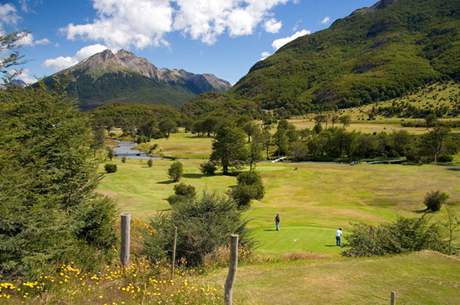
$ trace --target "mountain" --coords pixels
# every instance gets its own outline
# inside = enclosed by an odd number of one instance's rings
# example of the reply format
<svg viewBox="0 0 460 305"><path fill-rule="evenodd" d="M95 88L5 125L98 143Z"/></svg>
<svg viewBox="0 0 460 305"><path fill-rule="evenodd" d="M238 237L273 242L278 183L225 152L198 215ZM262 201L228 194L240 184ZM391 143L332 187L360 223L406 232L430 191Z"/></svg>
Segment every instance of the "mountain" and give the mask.
<svg viewBox="0 0 460 305"><path fill-rule="evenodd" d="M125 50L120 50L115 53L108 49L90 57L74 66L59 72L42 80L48 87L58 90L64 90L71 96L77 98L82 109L87 109L110 102L153 103L162 103L176 105L181 105L195 96L207 92L224 92L232 86L226 81L222 80L211 74L195 74L182 70L159 69L144 58L136 56L132 53Z"/></svg>
<svg viewBox="0 0 460 305"><path fill-rule="evenodd" d="M460 80L460 0L383 0L368 8L359 9L346 18L335 21L330 28L316 33L298 38L279 49L275 54L255 64L246 75L233 87L232 92L242 97L262 102L262 108L283 110L293 114L328 106L349 107L401 96L414 89L437 80Z"/></svg>

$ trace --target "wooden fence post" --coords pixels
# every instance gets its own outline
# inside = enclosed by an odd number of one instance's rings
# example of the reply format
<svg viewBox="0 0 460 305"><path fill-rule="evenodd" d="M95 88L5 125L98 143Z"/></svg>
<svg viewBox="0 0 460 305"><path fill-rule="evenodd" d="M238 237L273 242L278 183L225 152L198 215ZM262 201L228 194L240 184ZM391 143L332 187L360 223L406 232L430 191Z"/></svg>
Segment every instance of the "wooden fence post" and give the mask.
<svg viewBox="0 0 460 305"><path fill-rule="evenodd" d="M130 227L131 215L128 213L123 213L125 214L121 214L121 241L120 258L121 264L124 268L125 267L129 264L130 252Z"/></svg>
<svg viewBox="0 0 460 305"><path fill-rule="evenodd" d="M173 246L172 253L171 270L171 280L175 279L174 278L176 259L176 255L177 237L177 227L174 227L174 233Z"/></svg>
<svg viewBox="0 0 460 305"><path fill-rule="evenodd" d="M392 305L396 305L396 293L397 292L393 291L391 293L391 300L390 304Z"/></svg>
<svg viewBox="0 0 460 305"><path fill-rule="evenodd" d="M238 258L238 240L239 236L235 234L232 234L231 237L230 256L229 269L224 288L225 292L224 293L224 299L225 305L232 305L233 297L233 286L236 275L237 270Z"/></svg>

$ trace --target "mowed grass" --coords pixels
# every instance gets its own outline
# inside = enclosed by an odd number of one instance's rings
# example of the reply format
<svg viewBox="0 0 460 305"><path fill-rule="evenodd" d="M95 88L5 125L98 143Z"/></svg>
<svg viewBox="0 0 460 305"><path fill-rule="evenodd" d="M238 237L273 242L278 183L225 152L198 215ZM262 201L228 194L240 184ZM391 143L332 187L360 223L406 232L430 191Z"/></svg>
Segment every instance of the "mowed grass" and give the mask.
<svg viewBox="0 0 460 305"><path fill-rule="evenodd" d="M331 304L346 305L350 304L359 305L386 305L390 303L390 291L397 291L397 304L406 305L418 304L431 305L455 305L460 304L460 260L456 257L448 257L434 252L424 251L422 252L396 256L358 259L319 260L285 262L266 264L239 266L234 290L236 304L247 305L268 305L272 304L285 305L327 305ZM223 285L226 273L225 268L205 277L206 281L216 282Z"/></svg>
<svg viewBox="0 0 460 305"><path fill-rule="evenodd" d="M422 203L426 192L432 190L439 190L449 193L451 203L458 204L460 200L460 171L450 171L443 167L430 165L418 166L388 165L363 165L352 166L344 164L326 163L300 163L296 164L263 162L258 164L257 170L262 176L266 191L264 199L259 202L255 201L245 215L249 219L254 238L258 243L258 253L273 255L292 252L310 252L337 256L340 250L334 246L334 232L337 227L343 227L346 233L352 222L378 223L395 219L400 215L409 216L418 216L415 211L423 207ZM130 212L136 217L146 220L159 211L170 208L166 198L173 193L174 183L170 182L166 172L172 161L161 160L155 161L152 168L147 167L146 161L128 160L126 164L116 161L119 172L106 175L98 190L116 201L121 211ZM199 170L199 164L204 160L182 160L186 172L181 182L194 185L199 193L203 191L225 193L231 186L236 184L236 178L219 175L211 177L202 176ZM281 232L273 231L273 219L276 213L281 214Z"/></svg>
<svg viewBox="0 0 460 305"><path fill-rule="evenodd" d="M156 144L159 146L154 152L154 154L164 157L186 158L203 159L208 158L212 150L212 138L208 137L199 137L190 133L179 132L171 134L169 138L165 138L153 140L148 143L145 143L138 146L139 149L145 151L149 151L149 148Z"/></svg>

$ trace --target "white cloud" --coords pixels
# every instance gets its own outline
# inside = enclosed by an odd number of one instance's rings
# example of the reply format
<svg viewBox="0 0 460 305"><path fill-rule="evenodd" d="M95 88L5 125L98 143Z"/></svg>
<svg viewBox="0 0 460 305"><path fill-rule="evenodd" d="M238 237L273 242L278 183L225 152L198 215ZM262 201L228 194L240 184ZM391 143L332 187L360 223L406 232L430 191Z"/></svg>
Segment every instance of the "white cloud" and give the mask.
<svg viewBox="0 0 460 305"><path fill-rule="evenodd" d="M103 45L99 44L93 44L95 45L90 45L82 48L78 51L77 52L74 57L77 61L81 61L97 53L99 53L107 49L107 47Z"/></svg>
<svg viewBox="0 0 460 305"><path fill-rule="evenodd" d="M215 43L218 37L227 31L231 37L246 35L252 34L257 26L269 16L274 7L282 4L286 4L289 0L216 0L212 1L206 0L176 0L178 8L175 15L174 24L174 29L181 31L189 36L193 39L198 39L205 43L210 44Z"/></svg>
<svg viewBox="0 0 460 305"><path fill-rule="evenodd" d="M43 64L44 66L52 69L56 71L62 70L68 68L89 57L97 53L104 51L108 47L98 44L90 45L82 48L73 56L61 56L54 58L46 59Z"/></svg>
<svg viewBox="0 0 460 305"><path fill-rule="evenodd" d="M37 40L35 42L36 45L46 45L50 43L49 39L45 38Z"/></svg>
<svg viewBox="0 0 460 305"><path fill-rule="evenodd" d="M73 40L77 38L82 38L91 40L102 41L111 47L127 47L134 46L141 49L151 45L164 45L168 43L163 39L164 34L172 30L172 26L173 10L170 4L169 0L93 0L93 7L96 9L98 17L91 23L76 25L70 24L63 30L67 33L67 38Z"/></svg>
<svg viewBox="0 0 460 305"><path fill-rule="evenodd" d="M277 20L273 18L271 18L264 23L264 30L270 33L278 33L282 26L282 22Z"/></svg>
<svg viewBox="0 0 460 305"><path fill-rule="evenodd" d="M268 52L265 51L261 53L261 60L263 60L270 56L271 54L272 53Z"/></svg>
<svg viewBox="0 0 460 305"><path fill-rule="evenodd" d="M24 32L20 33L18 35L20 38L15 42L16 46L21 47L27 46L44 45L48 44L51 42L46 38L41 39L37 40L34 40L33 34Z"/></svg>
<svg viewBox="0 0 460 305"><path fill-rule="evenodd" d="M18 46L32 46L34 43L33 35L29 33L19 33L18 36L21 36L16 42L15 44Z"/></svg>
<svg viewBox="0 0 460 305"><path fill-rule="evenodd" d="M332 19L328 16L324 17L321 21L321 24L329 24L331 20Z"/></svg>
<svg viewBox="0 0 460 305"><path fill-rule="evenodd" d="M4 26L7 25L13 25L17 23L20 18L17 14L16 7L11 4L8 3L4 4L0 4L0 35L4 35Z"/></svg>
<svg viewBox="0 0 460 305"><path fill-rule="evenodd" d="M56 71L62 70L72 66L78 63L78 61L73 57L66 57L61 56L54 58L50 59L46 59L43 64L44 64L44 66L52 69Z"/></svg>
<svg viewBox="0 0 460 305"><path fill-rule="evenodd" d="M5 4L0 4L0 23L7 24L16 24L17 22L20 18L17 14L16 8L11 4L7 3Z"/></svg>
<svg viewBox="0 0 460 305"><path fill-rule="evenodd" d="M66 33L67 38L73 40L79 38L97 41L102 41L108 46L118 48L128 48L132 47L143 48L150 46L169 45L164 37L168 32L177 31L208 44L213 44L221 34L227 33L232 37L252 34L257 26L272 15L272 10L276 5L286 4L289 0L150 0L93 0L93 6L97 12L97 17L92 22L84 24L70 24L62 30ZM273 18L265 22L264 26L267 31L276 32L281 28L281 22Z"/></svg>
<svg viewBox="0 0 460 305"><path fill-rule="evenodd" d="M274 40L272 43L272 47L275 51L277 50L286 44L300 37L311 34L311 31L304 29L303 30L295 32L293 35L286 37ZM263 60L272 55L272 53L265 51L261 53L261 60Z"/></svg>
<svg viewBox="0 0 460 305"><path fill-rule="evenodd" d="M18 73L17 78L23 81L27 84L31 84L36 82L37 81L36 78L30 75L30 70L26 68L26 69L21 70L19 74Z"/></svg>
<svg viewBox="0 0 460 305"><path fill-rule="evenodd" d="M286 37L274 40L272 43L272 47L276 50L277 50L288 43L302 36L308 35L311 34L311 31L304 29L300 30L302 31L298 31L293 34L293 35Z"/></svg>

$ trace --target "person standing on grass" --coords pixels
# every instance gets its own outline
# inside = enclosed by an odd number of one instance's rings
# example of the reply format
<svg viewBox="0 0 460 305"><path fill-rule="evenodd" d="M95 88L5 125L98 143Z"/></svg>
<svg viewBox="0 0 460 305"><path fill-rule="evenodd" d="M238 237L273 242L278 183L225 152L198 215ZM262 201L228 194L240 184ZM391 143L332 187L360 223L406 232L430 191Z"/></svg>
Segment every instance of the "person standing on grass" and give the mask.
<svg viewBox="0 0 460 305"><path fill-rule="evenodd" d="M274 221L275 219L275 225L276 231L280 231L280 218L279 214L276 214Z"/></svg>
<svg viewBox="0 0 460 305"><path fill-rule="evenodd" d="M336 246L342 247L341 246L341 240L343 233L342 228L338 228L336 231Z"/></svg>

